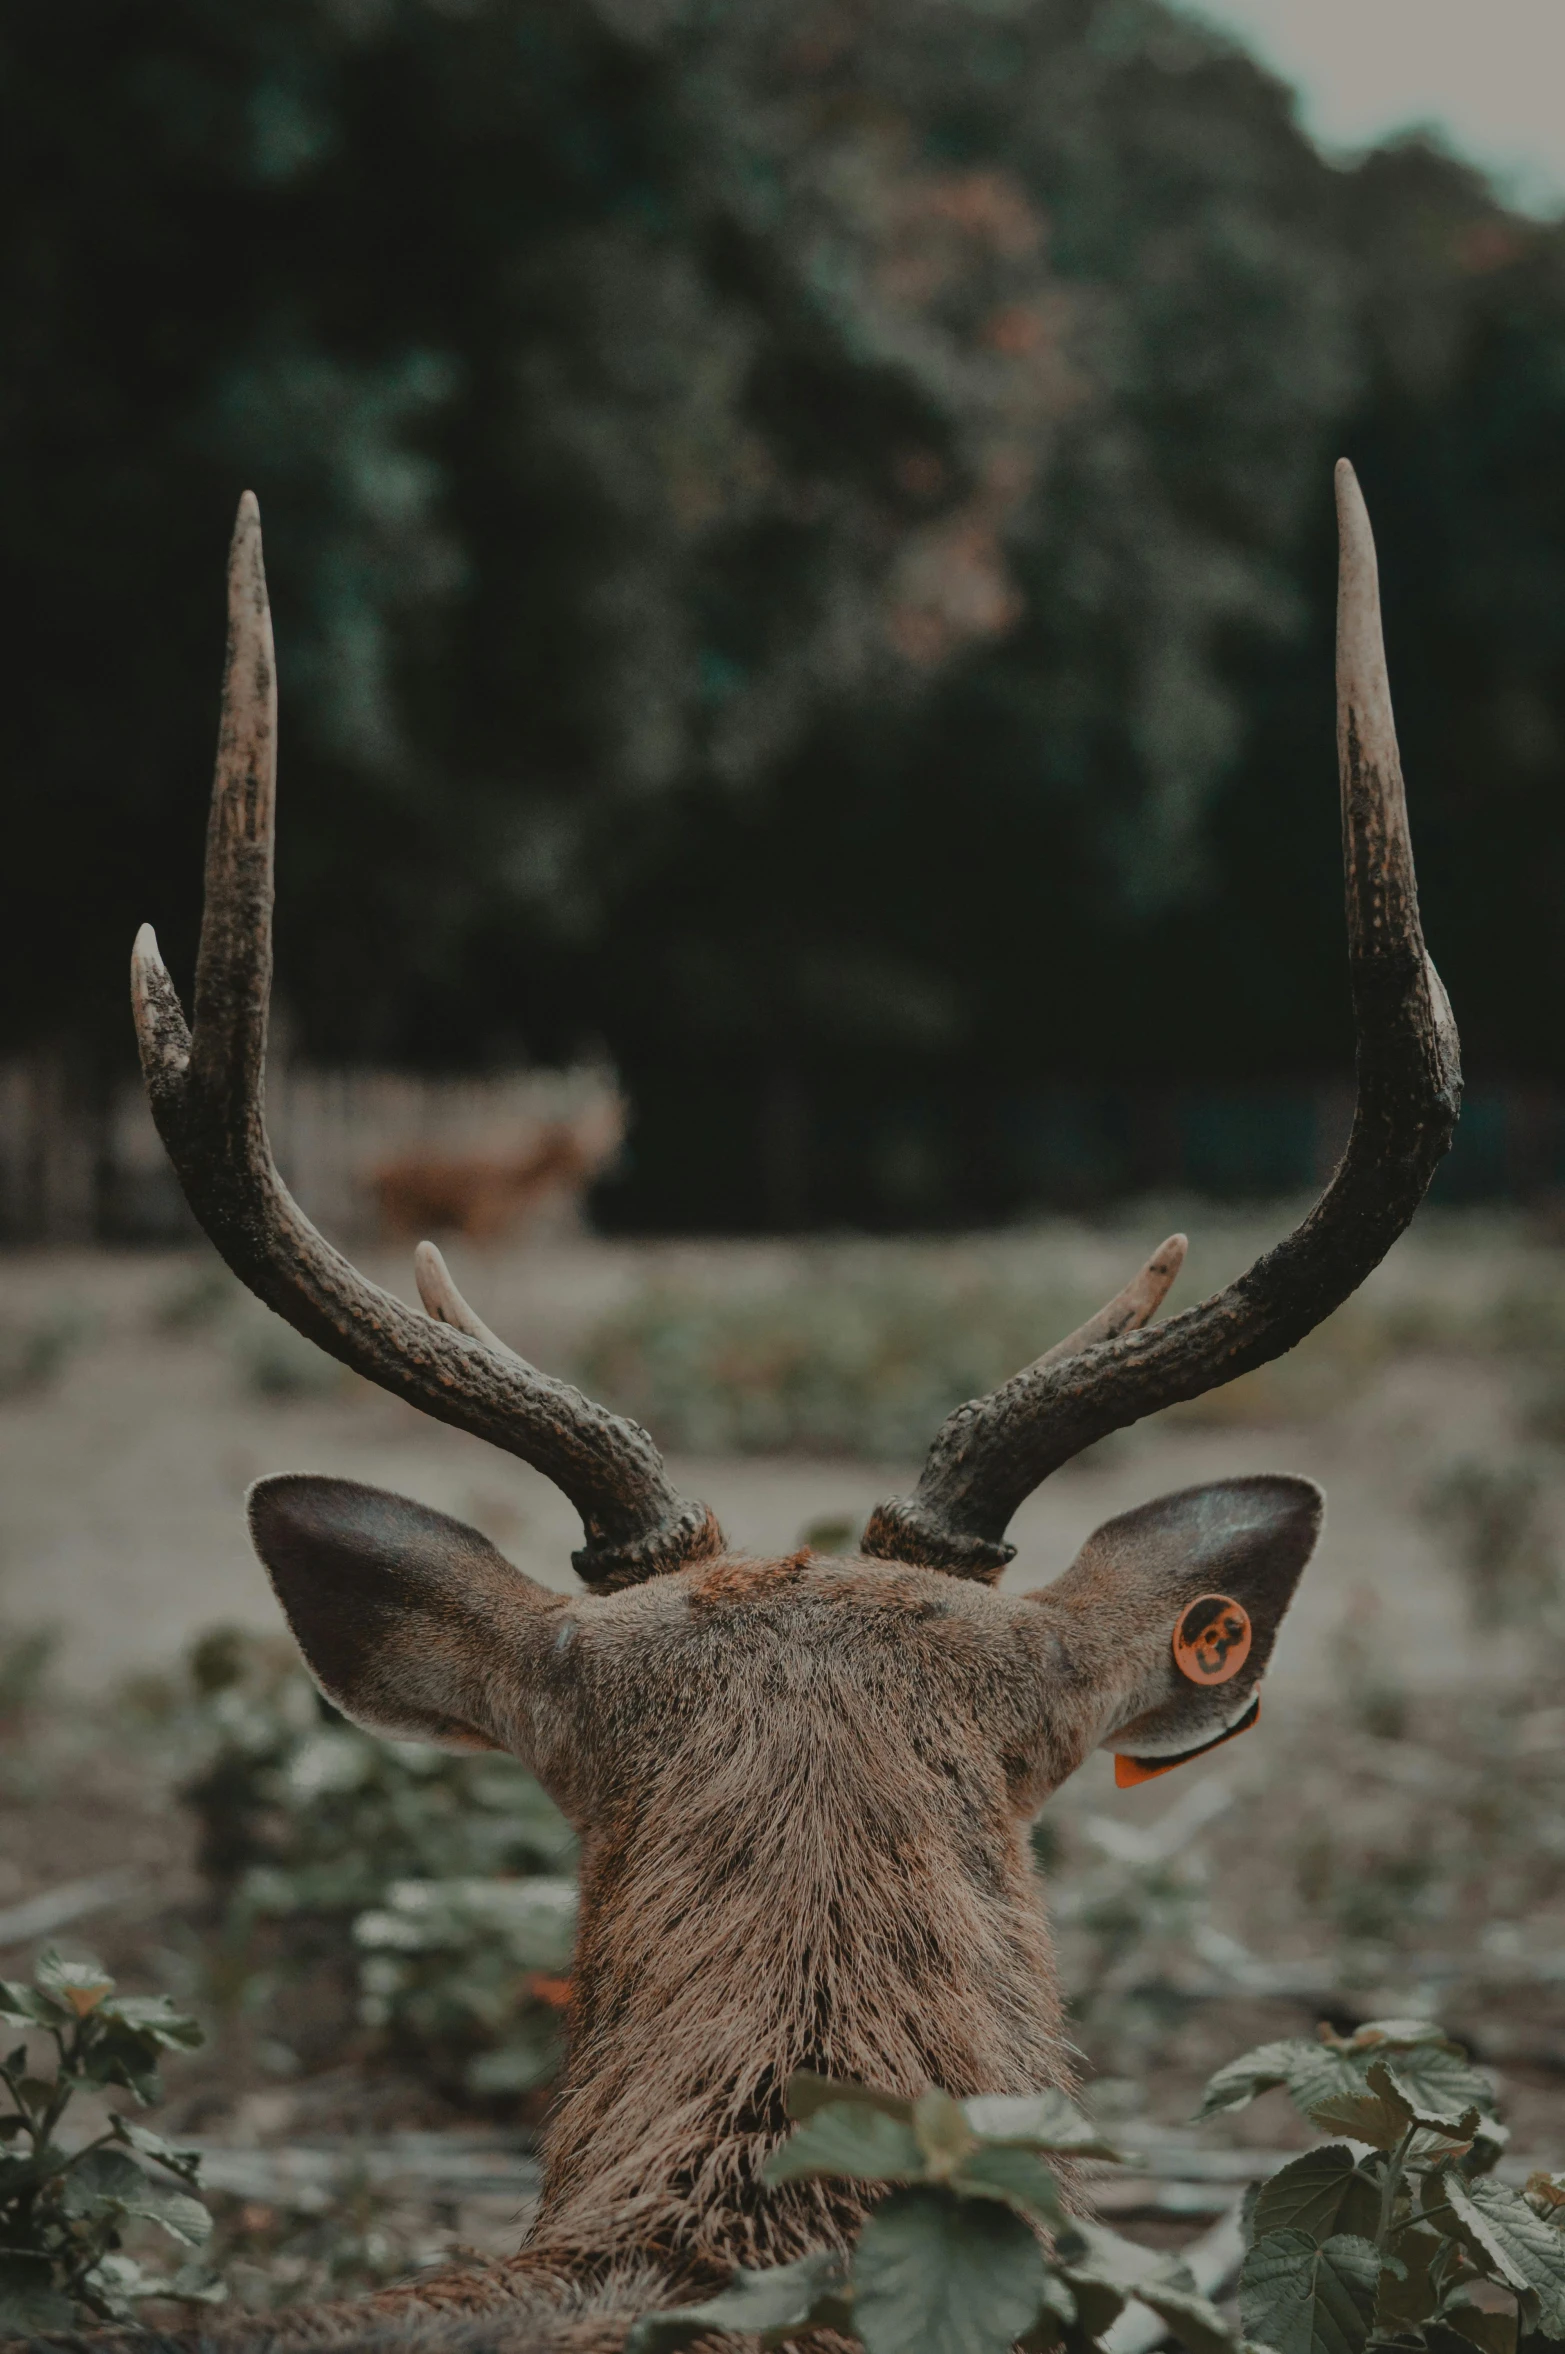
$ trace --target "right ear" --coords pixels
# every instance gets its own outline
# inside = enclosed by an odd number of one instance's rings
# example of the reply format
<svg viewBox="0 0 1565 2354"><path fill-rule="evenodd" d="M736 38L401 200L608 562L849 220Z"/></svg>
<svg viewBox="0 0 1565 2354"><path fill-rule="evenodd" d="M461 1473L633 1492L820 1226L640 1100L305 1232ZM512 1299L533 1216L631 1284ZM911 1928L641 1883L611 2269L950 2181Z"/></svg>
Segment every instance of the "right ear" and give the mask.
<svg viewBox="0 0 1565 2354"><path fill-rule="evenodd" d="M1071 1568L1052 1585L1024 1598L1044 1635L1058 1726L1072 1716L1076 1759L1099 1742L1119 1754L1133 1780L1164 1769L1212 1745L1249 1719L1283 1616L1320 1533L1324 1499L1312 1482L1283 1475L1249 1475L1169 1494L1110 1520L1094 1532ZM1212 1606L1220 1599L1239 1606L1236 1626ZM1212 1649L1181 1640L1210 1628Z"/></svg>
<svg viewBox="0 0 1565 2354"><path fill-rule="evenodd" d="M412 1500L346 1480L299 1474L267 1478L251 1488L247 1501L251 1537L312 1674L327 1698L353 1721L378 1734L454 1748L496 1748L526 1754L540 1671L560 1651L556 1639L570 1598L549 1593L511 1565L475 1530Z"/></svg>

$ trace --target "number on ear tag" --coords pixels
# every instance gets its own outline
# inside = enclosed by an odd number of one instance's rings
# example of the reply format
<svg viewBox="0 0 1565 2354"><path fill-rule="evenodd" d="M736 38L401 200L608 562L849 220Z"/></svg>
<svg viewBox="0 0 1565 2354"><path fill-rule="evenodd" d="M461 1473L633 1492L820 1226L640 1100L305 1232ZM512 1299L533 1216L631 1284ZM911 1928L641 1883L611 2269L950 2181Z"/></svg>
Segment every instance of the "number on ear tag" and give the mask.
<svg viewBox="0 0 1565 2354"><path fill-rule="evenodd" d="M1180 1618L1173 1636L1173 1656L1181 1674L1196 1684L1209 1687L1224 1684L1240 1672L1248 1658L1253 1640L1251 1621L1240 1603L1220 1595L1205 1595L1190 1604Z"/></svg>

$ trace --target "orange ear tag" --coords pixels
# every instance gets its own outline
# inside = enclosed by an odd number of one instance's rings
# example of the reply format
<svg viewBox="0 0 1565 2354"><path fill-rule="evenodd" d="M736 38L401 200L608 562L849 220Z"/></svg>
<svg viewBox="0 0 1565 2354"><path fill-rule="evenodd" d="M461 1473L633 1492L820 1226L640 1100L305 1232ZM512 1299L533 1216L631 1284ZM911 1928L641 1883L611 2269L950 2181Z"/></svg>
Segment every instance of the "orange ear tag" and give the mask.
<svg viewBox="0 0 1565 2354"><path fill-rule="evenodd" d="M1214 1594L1200 1597L1185 1609L1173 1633L1172 1648L1176 1664L1182 1676L1201 1687L1217 1687L1231 1680L1245 1665L1253 1644L1253 1630L1247 1611L1232 1598ZM1141 1759L1121 1754L1115 1756L1115 1781L1118 1788L1134 1787L1167 1772L1250 1729L1259 1718L1259 1694L1247 1712L1223 1734L1172 1757Z"/></svg>
<svg viewBox="0 0 1565 2354"><path fill-rule="evenodd" d="M1175 1661L1183 1677L1206 1688L1221 1685L1239 1673L1249 1656L1254 1635L1248 1613L1235 1600L1219 1595L1206 1595L1189 1605L1176 1625L1172 1646Z"/></svg>

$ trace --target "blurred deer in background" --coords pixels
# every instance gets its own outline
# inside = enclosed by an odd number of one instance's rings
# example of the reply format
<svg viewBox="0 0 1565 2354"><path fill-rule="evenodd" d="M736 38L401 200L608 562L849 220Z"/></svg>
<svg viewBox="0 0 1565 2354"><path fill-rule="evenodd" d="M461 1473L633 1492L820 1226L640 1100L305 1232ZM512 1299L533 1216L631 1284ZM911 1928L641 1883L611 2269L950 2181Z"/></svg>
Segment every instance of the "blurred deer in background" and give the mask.
<svg viewBox="0 0 1565 2354"><path fill-rule="evenodd" d="M551 1121L507 1152L410 1152L375 1169L370 1178L384 1232L395 1237L454 1231L475 1242L493 1241L533 1220L547 1205L577 1204L589 1183L611 1164L624 1138L623 1109L616 1098L587 1105L572 1117Z"/></svg>
<svg viewBox="0 0 1565 2354"><path fill-rule="evenodd" d="M1280 1356L1352 1294L1408 1223L1451 1136L1460 1090L1455 1028L1423 943L1382 647L1373 541L1354 475L1339 468L1339 731L1349 947L1358 1047L1358 1109L1342 1164L1304 1223L1225 1290L1152 1326L1185 1249L1175 1236L1098 1315L991 1395L958 1407L936 1437L914 1495L878 1507L857 1557L752 1558L730 1549L710 1510L678 1494L650 1437L518 1356L476 1317L427 1242L414 1254L421 1312L367 1282L312 1228L276 1176L261 1103L271 958L276 689L257 509L243 501L230 564L230 642L191 1030L148 929L135 946L134 993L144 1069L157 1123L197 1216L236 1273L314 1343L393 1393L529 1462L564 1490L583 1520L579 1594L546 1592L469 1529L417 1503L335 1479L293 1474L261 1481L249 1501L253 1539L320 1688L351 1718L390 1737L507 1750L526 1761L581 1833L583 1872L569 2071L546 2137L542 2203L527 2246L514 2258L294 2319L288 2333L346 2339L486 2316L480 2343L542 2349L617 2348L634 2313L711 2289L731 2270L842 2243L863 2209L844 2185L762 2186L760 2168L785 2131L784 2087L801 2067L912 2093L1019 2094L1072 2082L1049 1943L1029 1859L1027 1826L1048 1795L1099 1745L1131 1782L1209 1748L1250 1722L1280 1622L1318 1535L1323 1500L1311 1483L1283 1475L1236 1478L1163 1498L1107 1523L1054 1583L1027 1594L997 1591L1012 1514L1042 1479L1101 1437Z"/></svg>

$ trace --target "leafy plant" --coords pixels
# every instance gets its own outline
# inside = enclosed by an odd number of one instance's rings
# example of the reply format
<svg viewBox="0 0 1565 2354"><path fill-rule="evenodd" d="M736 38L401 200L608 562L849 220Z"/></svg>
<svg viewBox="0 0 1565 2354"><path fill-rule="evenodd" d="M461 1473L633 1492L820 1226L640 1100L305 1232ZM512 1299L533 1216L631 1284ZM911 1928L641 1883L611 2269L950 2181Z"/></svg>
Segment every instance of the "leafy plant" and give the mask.
<svg viewBox="0 0 1565 2354"><path fill-rule="evenodd" d="M191 1656L193 1698L183 1713L184 1795L201 1820L201 1862L221 1893L227 1937L253 1995L267 1975L336 1967L357 1978L360 2021L452 2073L475 2095L533 2089L556 2074L575 1906L573 1833L536 1781L518 1762L498 1755L453 1756L423 1745L381 1741L345 1721L322 1699L294 1655L226 1629L202 1639Z"/></svg>
<svg viewBox="0 0 1565 2354"><path fill-rule="evenodd" d="M1207 2086L1201 2117L1231 2114L1270 2088L1284 2087L1308 2121L1340 2136L1288 2163L1259 2190L1250 2212L1239 2299L1245 2331L1280 2354L1352 2354L1392 2344L1433 2354L1513 2354L1520 2333L1565 2338L1565 2180L1539 2173L1519 2190L1492 2173L1507 2137L1495 2117L1492 2085L1438 2026L1424 2020L1370 2022L1345 2039L1323 2028L1320 2041L1287 2040L1261 2046L1218 2071ZM1485 2301L1499 2292L1509 2309Z"/></svg>
<svg viewBox="0 0 1565 2354"><path fill-rule="evenodd" d="M769 2183L834 2178L884 2189L847 2259L826 2251L765 2272L739 2270L731 2287L701 2305L640 2317L630 2335L625 2354L665 2354L716 2331L748 2334L778 2345L808 2327L826 2327L857 2337L870 2354L1006 2354L1019 2341L1034 2354L1056 2346L1075 2354L1095 2345L1132 2300L1149 2307L1194 2354L1232 2354L1237 2336L1178 2260L1131 2243L1068 2212L1051 2159L1111 2158L1116 2154L1062 2094L956 2100L936 2089L912 2100L801 2073L789 2085L788 2106L798 2128L766 2168Z"/></svg>
<svg viewBox="0 0 1565 2354"><path fill-rule="evenodd" d="M483 2096L532 2091L554 2080L563 2061L560 2015L569 1998L569 1971L574 1938L577 1890L573 1880L540 1875L518 1880L437 1879L396 1882L387 1890L385 1905L359 1915L353 1931L361 1953L361 2016L368 2025L384 2027L428 2050L465 2049L462 2079L467 2091Z"/></svg>
<svg viewBox="0 0 1565 2354"><path fill-rule="evenodd" d="M204 2246L212 2220L197 2192L199 2159L116 2111L97 2136L70 2149L57 2137L75 2096L122 2089L143 2107L162 2097L157 2065L163 2049L191 2049L204 2039L197 2021L175 2011L165 1997L123 1997L96 1962L65 1962L51 1950L38 1961L31 1984L0 1981L0 2020L30 2036L0 2060L0 2081L10 2106L0 2113L0 2335L66 2327L81 2316L127 2322L143 2298L220 2301L225 2291L210 2273L192 2260L170 2276L147 2269L122 2246L128 2229L150 2223L190 2251ZM53 2069L41 2073L34 2058L39 2040L54 2046Z"/></svg>

